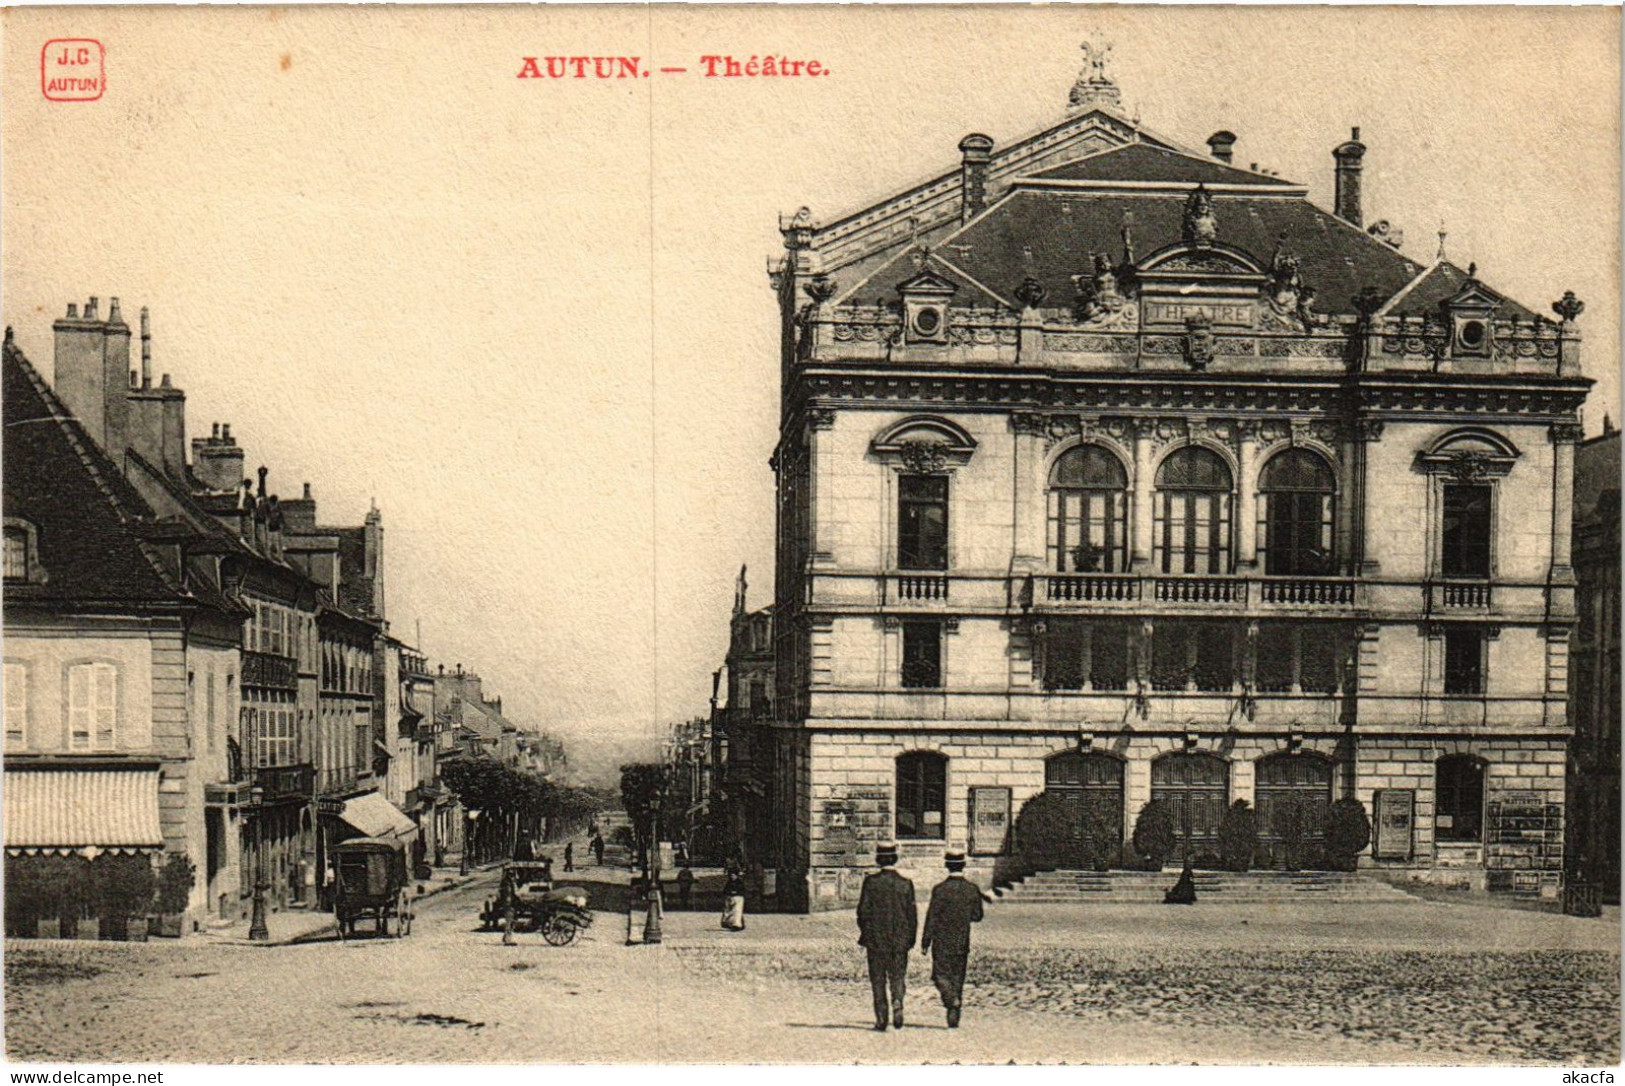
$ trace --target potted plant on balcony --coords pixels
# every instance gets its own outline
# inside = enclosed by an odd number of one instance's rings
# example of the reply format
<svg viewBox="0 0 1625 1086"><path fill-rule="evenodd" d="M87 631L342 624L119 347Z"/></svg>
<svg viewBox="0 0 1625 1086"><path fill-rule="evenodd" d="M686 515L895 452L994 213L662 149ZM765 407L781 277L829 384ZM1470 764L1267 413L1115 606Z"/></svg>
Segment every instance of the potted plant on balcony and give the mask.
<svg viewBox="0 0 1625 1086"><path fill-rule="evenodd" d="M1334 869L1352 872L1357 867L1357 855L1370 844L1371 837L1371 824L1363 804L1356 798L1346 797L1332 804L1327 814L1326 847Z"/></svg>
<svg viewBox="0 0 1625 1086"><path fill-rule="evenodd" d="M183 919L195 878L195 865L184 853L172 852L167 855L157 879L156 903L157 913L154 932L161 937L178 938L182 932Z"/></svg>
<svg viewBox="0 0 1625 1086"><path fill-rule="evenodd" d="M1152 800L1142 807L1137 817L1133 835L1133 844L1137 853L1144 857L1152 869L1159 870L1164 867L1178 846L1175 823L1172 810L1166 802L1161 800Z"/></svg>
<svg viewBox="0 0 1625 1086"><path fill-rule="evenodd" d="M1219 844L1224 869L1243 874L1249 870L1258 847L1258 838L1256 813L1245 799L1237 799L1226 812L1219 827Z"/></svg>

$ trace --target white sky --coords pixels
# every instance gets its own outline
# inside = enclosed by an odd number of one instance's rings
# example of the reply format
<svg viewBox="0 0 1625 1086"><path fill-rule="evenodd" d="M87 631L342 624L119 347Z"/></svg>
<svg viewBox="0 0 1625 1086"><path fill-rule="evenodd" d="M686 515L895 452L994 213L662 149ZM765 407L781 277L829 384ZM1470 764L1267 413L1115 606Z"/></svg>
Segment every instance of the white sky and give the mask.
<svg viewBox="0 0 1625 1086"><path fill-rule="evenodd" d="M187 390L192 434L225 420L283 495L312 481L323 521L357 523L374 497L384 514L392 630L445 663L475 667L514 719L564 734L578 759L622 757L669 721L702 712L725 647L734 573L748 561L754 607L770 602L778 330L763 258L780 251L776 216L807 203L825 220L956 163L958 138L975 129L1006 141L1062 118L1082 39L1099 30L1115 42L1110 70L1148 127L1198 149L1220 127L1240 134L1236 157L1309 184L1314 201L1330 206L1331 150L1358 123L1366 144L1365 215L1404 227L1408 255L1430 261L1443 220L1451 257L1541 313L1568 288L1584 299L1593 432L1618 403L1619 67L1617 9L516 8L15 9L4 12L4 316L25 351L50 374L51 320L92 294L152 309L155 367ZM38 56L48 38L96 37L108 46L108 94L98 103L50 104L40 96ZM692 72L637 81L517 81L521 56L633 54ZM701 79L699 55L772 53L822 59L831 77L766 81Z"/></svg>

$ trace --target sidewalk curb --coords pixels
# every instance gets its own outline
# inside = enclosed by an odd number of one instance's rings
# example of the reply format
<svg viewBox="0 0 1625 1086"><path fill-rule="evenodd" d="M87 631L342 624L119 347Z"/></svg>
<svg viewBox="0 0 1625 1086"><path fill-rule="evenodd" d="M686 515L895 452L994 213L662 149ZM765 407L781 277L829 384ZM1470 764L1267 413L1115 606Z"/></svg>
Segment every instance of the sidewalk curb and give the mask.
<svg viewBox="0 0 1625 1086"><path fill-rule="evenodd" d="M336 931L336 922L330 918L324 924L290 936L262 941L253 941L241 936L214 936L210 933L201 933L204 938L215 945L260 948L287 947L328 935ZM448 891L464 887L472 883L478 875L498 865L488 865L474 869L468 876L453 875L444 883L412 896L411 902L414 906L418 902Z"/></svg>

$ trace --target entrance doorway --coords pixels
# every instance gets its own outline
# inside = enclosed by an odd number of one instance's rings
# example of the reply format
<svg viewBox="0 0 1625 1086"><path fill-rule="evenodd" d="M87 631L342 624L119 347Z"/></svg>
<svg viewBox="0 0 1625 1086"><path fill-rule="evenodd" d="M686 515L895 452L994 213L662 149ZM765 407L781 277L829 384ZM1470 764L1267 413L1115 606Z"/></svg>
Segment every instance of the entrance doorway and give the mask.
<svg viewBox="0 0 1625 1086"><path fill-rule="evenodd" d="M1332 799L1332 765L1328 760L1311 754L1275 754L1260 760L1256 766L1255 801L1260 848L1274 866L1298 862L1321 851L1325 840L1325 816ZM1288 857L1289 823L1295 814L1302 821L1298 858Z"/></svg>
<svg viewBox="0 0 1625 1086"><path fill-rule="evenodd" d="M1048 758L1045 766L1046 792L1059 796L1070 814L1082 845L1081 862L1087 866L1117 863L1121 858L1124 805L1124 768L1121 760L1102 753L1067 752Z"/></svg>
<svg viewBox="0 0 1625 1086"><path fill-rule="evenodd" d="M1223 759L1205 753L1171 753L1157 758L1152 764L1152 800L1166 802L1173 815L1180 858L1192 859L1204 853L1218 854L1218 830L1228 802L1229 766Z"/></svg>

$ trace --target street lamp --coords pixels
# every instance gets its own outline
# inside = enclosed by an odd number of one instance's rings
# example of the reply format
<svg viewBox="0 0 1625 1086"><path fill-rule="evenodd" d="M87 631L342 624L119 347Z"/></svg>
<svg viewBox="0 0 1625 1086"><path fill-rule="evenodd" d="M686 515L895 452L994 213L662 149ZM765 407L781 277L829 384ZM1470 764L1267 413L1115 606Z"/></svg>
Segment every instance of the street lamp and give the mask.
<svg viewBox="0 0 1625 1086"><path fill-rule="evenodd" d="M250 803L254 814L255 866L251 921L248 937L251 941L264 942L269 940L266 912L266 894L269 888L266 866L264 831L264 788L256 783L250 790Z"/></svg>

